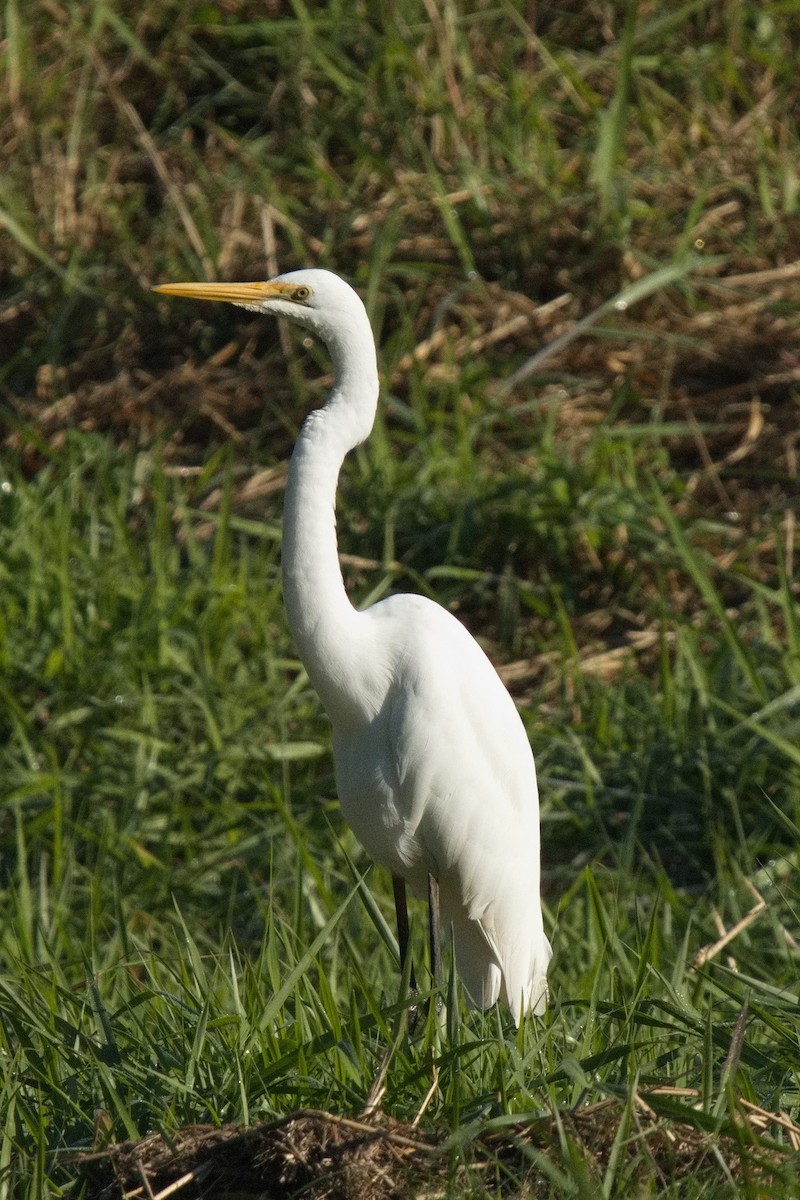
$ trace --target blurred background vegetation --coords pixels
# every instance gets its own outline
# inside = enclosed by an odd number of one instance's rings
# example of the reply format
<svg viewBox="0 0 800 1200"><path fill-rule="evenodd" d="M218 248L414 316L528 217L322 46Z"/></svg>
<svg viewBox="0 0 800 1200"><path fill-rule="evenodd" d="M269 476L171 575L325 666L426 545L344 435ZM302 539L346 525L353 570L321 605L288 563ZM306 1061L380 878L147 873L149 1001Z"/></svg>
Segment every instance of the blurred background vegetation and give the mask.
<svg viewBox="0 0 800 1200"><path fill-rule="evenodd" d="M634 1068L606 1049L620 1040L618 1008L576 1043L574 1004L618 1001L637 974L627 958L644 928L651 971L676 974L765 897L769 905L735 942L750 986L791 991L797 1020L797 825L800 806L800 624L797 571L800 218L796 0L775 4L402 0L398 3L6 1L2 15L0 227L0 873L7 1066L4 1164L91 1139L95 1109L109 1110L115 1137L199 1119L240 1120L308 1102L355 1109L374 1060L359 1046L354 1077L298 1065L318 1018L328 1027L351 1002L376 1014L395 986L385 882L372 873L379 909L359 904L342 849L366 867L337 813L326 723L287 639L279 593L280 510L287 458L303 417L326 393L325 350L250 314L157 299L147 288L169 279L257 279L308 264L341 272L364 296L380 346L383 402L373 437L344 468L338 522L348 589L359 604L396 589L422 590L458 614L487 648L519 704L538 760L542 795L545 895L555 948L550 1058L601 1055L603 1092ZM241 953L244 1014L252 1015L269 978L276 996L320 930L311 980L258 1026L275 1069L236 1083L187 1085L182 1049L150 1079L143 1012L170 1045L199 1045L175 1018L161 974ZM685 1029L668 1023L675 1050L647 1061L650 1082L709 1080L726 1055L742 995L712 965L697 993L699 1048L684 1052ZM774 1013L755 1027L746 1094L769 1108L796 1108L798 1051ZM399 1114L418 1105L416 1076L389 1091ZM109 1008L131 1042L109 1066ZM219 1020L233 1012L237 971L221 985ZM530 1108L528 1082L505 1097L508 1112ZM477 1113L494 1084L470 1081ZM88 1011L74 996L99 979ZM274 1064L293 1061L291 1085Z"/></svg>

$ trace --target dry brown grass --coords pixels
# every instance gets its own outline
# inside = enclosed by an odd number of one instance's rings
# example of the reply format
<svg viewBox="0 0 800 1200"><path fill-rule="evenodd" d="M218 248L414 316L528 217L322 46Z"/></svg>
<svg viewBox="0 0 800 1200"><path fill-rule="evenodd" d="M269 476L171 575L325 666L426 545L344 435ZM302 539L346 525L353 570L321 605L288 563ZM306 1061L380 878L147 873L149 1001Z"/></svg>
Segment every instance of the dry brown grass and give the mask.
<svg viewBox="0 0 800 1200"><path fill-rule="evenodd" d="M768 1112L742 1100L736 1128L720 1135L711 1133L712 1120L701 1124L677 1118L669 1107L684 1104L689 1118L698 1096L688 1089L664 1089L633 1096L630 1106L611 1099L550 1118L504 1125L501 1131L478 1134L475 1140L430 1136L382 1115L377 1121L360 1121L312 1110L246 1128L191 1126L166 1139L160 1134L70 1158L85 1182L87 1200L192 1200L196 1197L301 1196L314 1200L394 1200L413 1194L432 1199L450 1194L549 1196L553 1176L541 1170L542 1157L556 1162L577 1152L587 1165L598 1187L613 1155L628 1166L630 1189L649 1183L659 1188L674 1185L691 1174L714 1179L747 1179L750 1186L774 1186L788 1153L769 1140L779 1126L796 1152L800 1150L800 1130L787 1116Z"/></svg>

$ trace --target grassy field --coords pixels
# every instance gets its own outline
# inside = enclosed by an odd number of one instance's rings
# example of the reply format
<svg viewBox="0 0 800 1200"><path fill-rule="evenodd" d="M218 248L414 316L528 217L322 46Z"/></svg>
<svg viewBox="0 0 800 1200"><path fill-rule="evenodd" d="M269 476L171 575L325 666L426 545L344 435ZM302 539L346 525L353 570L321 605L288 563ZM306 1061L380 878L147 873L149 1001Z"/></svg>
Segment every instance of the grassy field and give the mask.
<svg viewBox="0 0 800 1200"><path fill-rule="evenodd" d="M7 0L1 16L0 319L0 1198L53 1196L147 1196L182 1178L177 1194L327 1196L800 1197L800 608L798 604L800 171L800 2L564 3L362 3ZM348 589L360 605L394 590L420 590L455 612L485 645L517 700L537 758L542 796L545 922L554 947L549 1013L515 1031L507 1012L470 1013L450 971L440 1011L408 1034L391 919L391 889L344 828L336 803L327 722L287 638L280 589L280 513L287 457L305 413L325 395L329 368L323 349L245 313L158 299L146 289L166 279L260 278L304 264L340 270L363 294L381 344L382 404L373 438L348 461L340 486L339 529ZM414 913L415 958L423 962L424 913Z"/></svg>

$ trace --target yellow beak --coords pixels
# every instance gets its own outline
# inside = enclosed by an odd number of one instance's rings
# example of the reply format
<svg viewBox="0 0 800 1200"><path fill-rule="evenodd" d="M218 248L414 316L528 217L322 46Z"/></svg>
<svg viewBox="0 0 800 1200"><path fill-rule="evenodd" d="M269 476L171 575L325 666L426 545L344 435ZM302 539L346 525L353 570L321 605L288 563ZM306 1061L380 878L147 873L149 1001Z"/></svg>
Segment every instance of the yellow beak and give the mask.
<svg viewBox="0 0 800 1200"><path fill-rule="evenodd" d="M244 304L257 305L266 300L290 296L294 289L292 285L280 282L244 282L236 283L212 282L200 283L169 283L152 287L154 292L188 298Z"/></svg>

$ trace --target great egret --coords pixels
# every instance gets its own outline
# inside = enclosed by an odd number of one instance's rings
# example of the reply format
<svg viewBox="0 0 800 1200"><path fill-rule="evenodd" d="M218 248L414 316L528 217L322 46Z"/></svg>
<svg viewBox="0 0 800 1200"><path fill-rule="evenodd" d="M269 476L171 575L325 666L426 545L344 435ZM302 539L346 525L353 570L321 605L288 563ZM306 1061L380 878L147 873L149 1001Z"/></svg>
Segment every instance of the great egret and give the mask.
<svg viewBox="0 0 800 1200"><path fill-rule="evenodd" d="M445 930L452 929L457 969L473 1004L486 1008L502 997L517 1021L523 1012L543 1013L547 997L546 975L551 949L543 930L539 883L540 863L538 794L533 755L516 707L484 652L454 616L426 597L396 594L362 611L355 610L345 591L338 556L335 514L336 485L345 456L371 434L379 392L375 344L366 310L353 288L329 271L310 269L286 273L269 282L164 284L154 291L182 297L231 302L253 311L285 317L323 339L334 363L334 387L324 406L307 417L291 457L283 524L283 588L288 621L300 657L332 723L336 782L343 815L366 852L393 875L401 956L406 956L408 935L404 884L430 903L433 973L438 971L437 907Z"/></svg>

